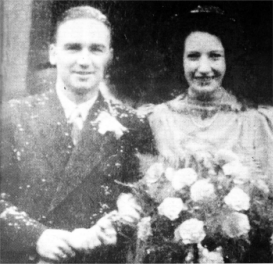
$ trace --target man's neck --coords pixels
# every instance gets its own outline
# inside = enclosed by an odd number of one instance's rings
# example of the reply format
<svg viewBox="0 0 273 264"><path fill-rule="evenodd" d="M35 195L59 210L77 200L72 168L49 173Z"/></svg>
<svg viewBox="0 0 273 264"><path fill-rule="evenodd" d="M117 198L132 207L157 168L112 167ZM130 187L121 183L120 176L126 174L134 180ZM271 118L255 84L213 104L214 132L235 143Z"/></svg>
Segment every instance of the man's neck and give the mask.
<svg viewBox="0 0 273 264"><path fill-rule="evenodd" d="M60 92L71 101L76 104L81 104L91 100L95 98L97 98L99 92L99 88L94 89L90 90L83 90L73 91L70 89L66 88L62 82L58 82L57 84L57 88L59 91Z"/></svg>

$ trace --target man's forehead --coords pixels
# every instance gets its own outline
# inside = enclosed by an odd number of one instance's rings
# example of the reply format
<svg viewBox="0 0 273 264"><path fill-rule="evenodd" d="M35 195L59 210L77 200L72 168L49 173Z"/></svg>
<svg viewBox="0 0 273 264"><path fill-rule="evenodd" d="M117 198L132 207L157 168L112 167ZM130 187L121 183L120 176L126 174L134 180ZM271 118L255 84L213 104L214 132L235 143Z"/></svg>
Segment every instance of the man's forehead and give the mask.
<svg viewBox="0 0 273 264"><path fill-rule="evenodd" d="M108 28L101 22L94 19L86 18L81 19L76 19L67 21L60 25L57 32L57 42L74 42L72 43L89 42L106 43L110 42L110 32Z"/></svg>

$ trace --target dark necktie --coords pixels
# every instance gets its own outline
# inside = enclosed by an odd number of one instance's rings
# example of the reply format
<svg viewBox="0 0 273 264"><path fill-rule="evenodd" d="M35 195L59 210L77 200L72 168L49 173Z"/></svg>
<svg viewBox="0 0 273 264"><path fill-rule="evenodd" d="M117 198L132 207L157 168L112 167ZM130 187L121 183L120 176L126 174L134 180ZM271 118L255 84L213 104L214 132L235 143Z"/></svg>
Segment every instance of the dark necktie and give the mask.
<svg viewBox="0 0 273 264"><path fill-rule="evenodd" d="M80 110L77 107L72 113L70 117L68 122L72 124L72 128L71 135L73 142L74 146L75 144L76 146L79 141L81 133L83 126L84 121L81 114Z"/></svg>

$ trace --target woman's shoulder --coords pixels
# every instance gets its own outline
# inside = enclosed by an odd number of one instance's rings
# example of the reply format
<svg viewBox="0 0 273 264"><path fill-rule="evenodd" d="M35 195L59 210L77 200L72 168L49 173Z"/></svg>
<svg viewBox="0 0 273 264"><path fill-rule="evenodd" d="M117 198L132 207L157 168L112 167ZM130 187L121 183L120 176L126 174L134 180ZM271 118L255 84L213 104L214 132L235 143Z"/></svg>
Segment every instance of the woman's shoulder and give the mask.
<svg viewBox="0 0 273 264"><path fill-rule="evenodd" d="M259 105L256 107L250 107L241 113L242 121L250 126L256 130L258 129L259 131L264 130L262 131L267 131L271 134L273 134L273 106L267 105Z"/></svg>
<svg viewBox="0 0 273 264"><path fill-rule="evenodd" d="M261 116L261 118L264 118L272 122L273 124L273 106L271 105L259 105L257 111L259 116Z"/></svg>
<svg viewBox="0 0 273 264"><path fill-rule="evenodd" d="M184 94L182 94L170 100L155 106L153 113L156 115L162 115L167 114L180 113L186 110L186 95Z"/></svg>

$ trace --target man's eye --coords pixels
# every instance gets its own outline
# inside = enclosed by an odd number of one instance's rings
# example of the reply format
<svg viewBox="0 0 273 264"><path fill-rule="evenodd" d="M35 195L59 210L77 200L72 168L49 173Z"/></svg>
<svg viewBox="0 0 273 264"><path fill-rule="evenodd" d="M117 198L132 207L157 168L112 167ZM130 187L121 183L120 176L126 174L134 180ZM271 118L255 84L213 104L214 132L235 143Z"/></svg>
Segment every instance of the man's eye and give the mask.
<svg viewBox="0 0 273 264"><path fill-rule="evenodd" d="M90 48L91 52L99 53L104 51L103 47L99 46L94 46Z"/></svg>
<svg viewBox="0 0 273 264"><path fill-rule="evenodd" d="M66 49L72 51L77 51L81 49L81 46L76 44L74 45L68 45L67 44Z"/></svg>

